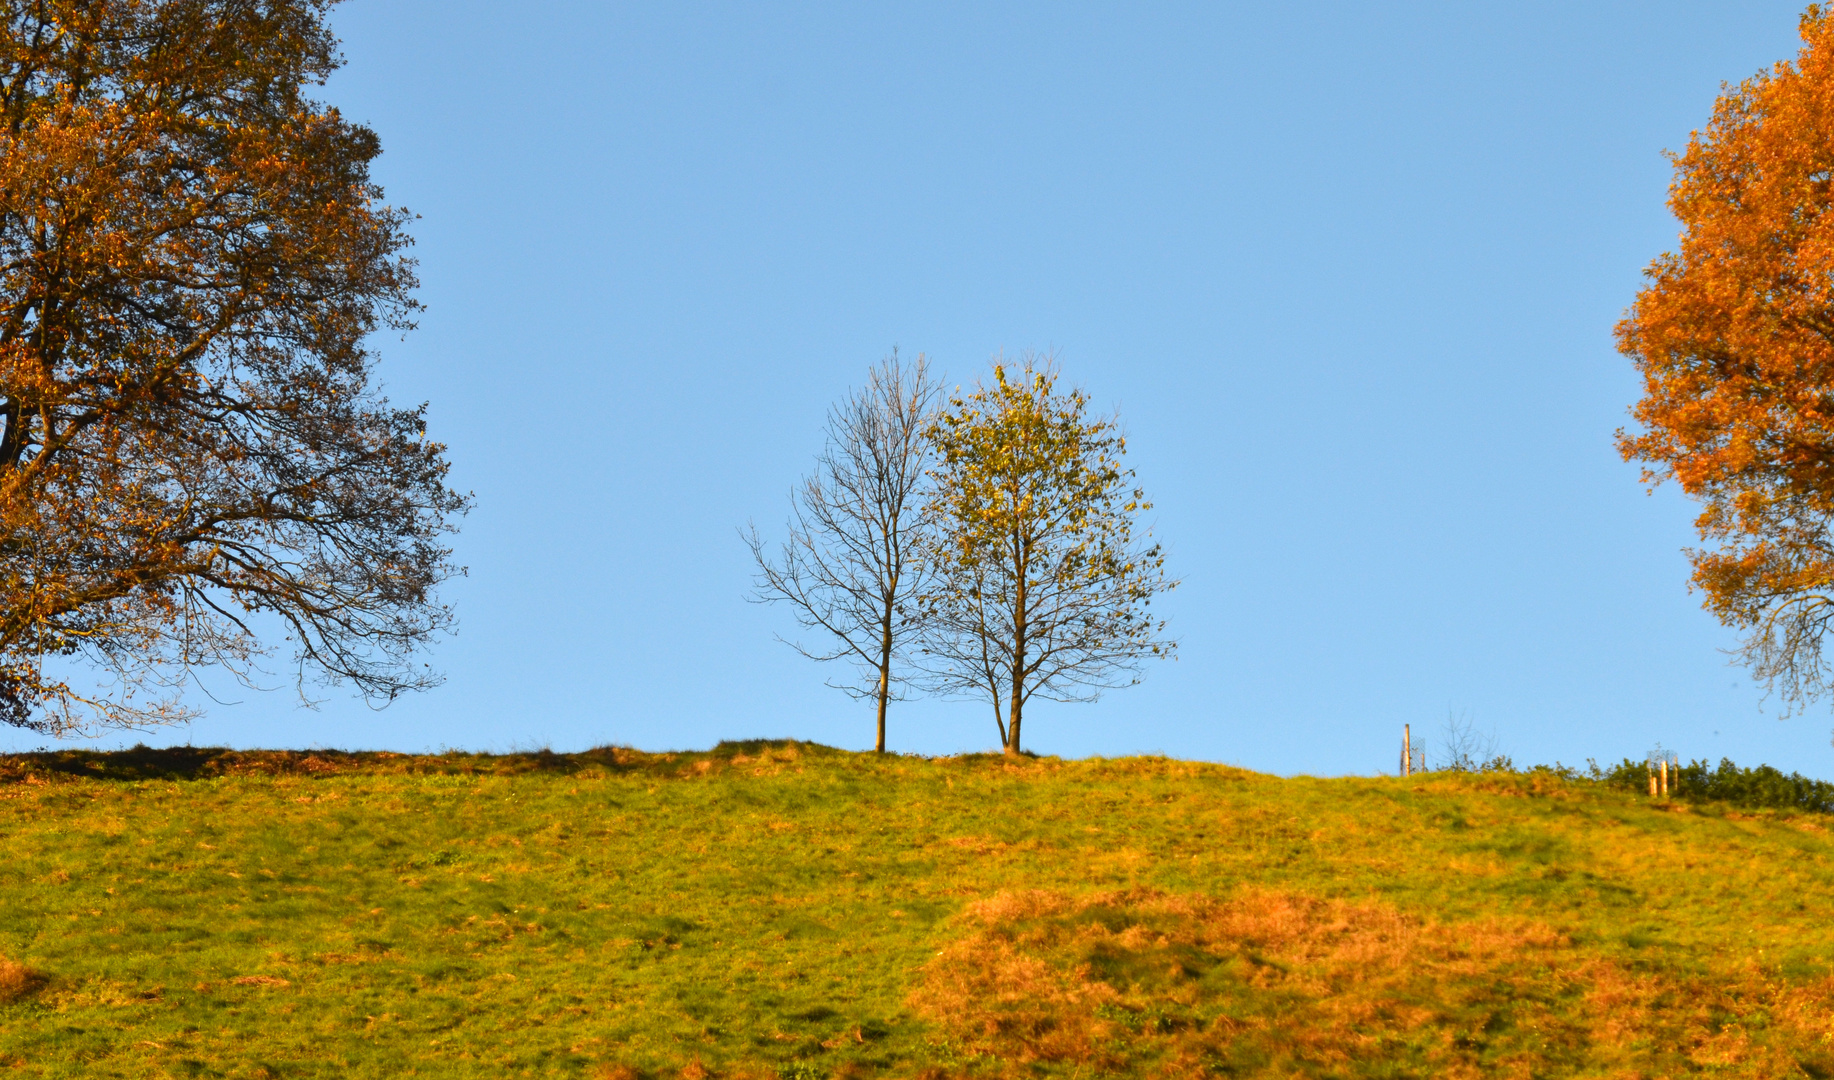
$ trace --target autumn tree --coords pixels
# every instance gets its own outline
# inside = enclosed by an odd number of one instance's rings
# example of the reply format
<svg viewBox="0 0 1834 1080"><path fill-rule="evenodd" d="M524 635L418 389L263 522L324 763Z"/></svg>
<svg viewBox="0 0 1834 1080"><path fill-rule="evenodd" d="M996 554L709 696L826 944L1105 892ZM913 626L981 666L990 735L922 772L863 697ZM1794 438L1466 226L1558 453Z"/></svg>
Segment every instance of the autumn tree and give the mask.
<svg viewBox="0 0 1834 1080"><path fill-rule="evenodd" d="M1009 373L1007 364L995 363L992 380L951 401L930 429L938 452L930 503L935 580L925 593L924 658L935 689L989 700L1006 754L1020 754L1023 709L1033 697L1062 701L1094 700L1104 689L1136 683L1143 659L1171 655L1176 648L1150 610L1152 597L1177 585L1165 576L1162 547L1135 534L1135 516L1151 508L1122 462L1126 442L1116 420L1087 416L1088 395L1080 389L1058 390L1059 372L1051 359L1027 356Z"/></svg>
<svg viewBox="0 0 1834 1080"><path fill-rule="evenodd" d="M1646 483L1672 480L1704 506L1695 523L1705 547L1690 551L1693 583L1720 621L1743 632L1743 660L1792 707L1825 694L1830 683L1821 651L1834 610L1834 377L1834 123L1834 22L1815 5L1799 21L1804 45L1794 63L1780 63L1722 94L1707 126L1678 157L1668 205L1682 224L1679 250L1659 257L1617 333L1619 346L1643 374L1645 395L1632 411L1642 430L1618 435L1623 456L1643 463Z"/></svg>
<svg viewBox="0 0 1834 1080"><path fill-rule="evenodd" d="M789 604L802 627L819 635L814 643L789 642L812 660L851 662L863 677L829 683L857 698L871 698L876 704L875 751L885 751L887 707L905 685L899 669L919 628L917 599L926 577L922 488L931 454L926 431L940 391L922 354L913 364L902 361L895 352L870 372L866 383L829 411L825 446L812 473L792 495L786 541L773 555L754 526L747 537L758 572L756 599Z"/></svg>
<svg viewBox="0 0 1834 1080"><path fill-rule="evenodd" d="M308 96L340 63L324 0L9 0L0 29L0 569L0 717L43 732L162 721L184 715L175 689L197 665L226 664L243 678L279 634L291 640L299 678L348 683L381 702L438 680L415 656L451 619L435 588L454 571L442 538L467 501L446 487L443 448L425 435L423 408L395 408L373 388L372 331L408 329L416 307L406 212L387 206L368 169L380 150L376 135Z"/></svg>

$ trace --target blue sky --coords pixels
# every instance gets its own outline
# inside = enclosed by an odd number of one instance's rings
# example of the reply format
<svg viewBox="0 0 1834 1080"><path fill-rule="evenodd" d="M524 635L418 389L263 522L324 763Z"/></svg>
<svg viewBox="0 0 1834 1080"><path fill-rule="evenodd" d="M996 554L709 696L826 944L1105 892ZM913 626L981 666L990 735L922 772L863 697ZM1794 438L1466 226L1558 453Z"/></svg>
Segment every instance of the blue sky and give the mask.
<svg viewBox="0 0 1834 1080"><path fill-rule="evenodd" d="M1069 755L1161 752L1284 773L1366 773L1393 768L1404 722L1431 741L1451 711L1470 717L1519 762L1639 757L1653 746L1834 776L1828 709L1783 719L1722 652L1733 641L1685 590L1693 507L1671 490L1647 496L1610 441L1638 387L1610 334L1650 259L1674 243L1664 157L1705 120L1720 86L1794 53L1797 5L1781 3L703 5L687 3L485 3L353 0L333 15L349 62L324 93L382 136L387 194L415 211L427 315L409 340L382 342L384 380L396 400L430 400L433 431L450 445L456 485L478 496L457 548L471 575L449 589L463 627L432 656L451 676L443 688L376 712L336 691L314 711L291 694L215 686L208 717L188 727L100 741L371 748L699 747L723 738L787 735L868 748L871 710L823 686L824 672L775 641L789 615L749 604L743 524L779 531L787 493L819 447L823 411L891 347L929 355L956 383L973 380L997 350L1052 349L1100 405L1118 407L1181 587L1167 602L1183 655L1095 705L1034 707L1026 729L1032 749ZM892 711L891 748L940 754L995 745L986 705L913 701ZM0 748L30 748L44 739L7 731Z"/></svg>

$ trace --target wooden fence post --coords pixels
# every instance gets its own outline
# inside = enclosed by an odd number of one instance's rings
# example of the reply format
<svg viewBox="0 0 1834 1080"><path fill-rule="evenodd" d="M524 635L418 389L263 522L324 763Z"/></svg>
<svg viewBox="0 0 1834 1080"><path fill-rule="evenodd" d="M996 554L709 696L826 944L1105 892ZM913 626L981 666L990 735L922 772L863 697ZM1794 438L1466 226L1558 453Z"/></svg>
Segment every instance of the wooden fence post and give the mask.
<svg viewBox="0 0 1834 1080"><path fill-rule="evenodd" d="M1411 737L1411 725L1404 725L1402 777L1410 777L1412 768Z"/></svg>

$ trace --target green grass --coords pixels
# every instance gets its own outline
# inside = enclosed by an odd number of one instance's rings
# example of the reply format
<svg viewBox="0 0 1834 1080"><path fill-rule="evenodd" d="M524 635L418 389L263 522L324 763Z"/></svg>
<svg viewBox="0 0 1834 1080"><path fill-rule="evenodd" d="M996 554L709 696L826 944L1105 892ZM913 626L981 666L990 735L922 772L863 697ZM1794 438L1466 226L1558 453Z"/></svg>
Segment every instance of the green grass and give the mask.
<svg viewBox="0 0 1834 1080"><path fill-rule="evenodd" d="M745 743L701 753L409 757L192 751L24 755L0 760L0 953L34 974L0 1010L0 1063L19 1076L767 1076L1230 1073L1241 1075L1834 1075L1834 1031L1820 1006L1834 1000L1834 851L1823 815L1670 804L1544 774L1293 780L1156 758L1087 761L881 758L792 743ZM1039 1030L1084 1031L1083 1050L1050 1050L1044 1034L990 1018L978 956L1032 957L1067 995ZM1320 953L1305 934L1390 934L1387 925L1417 928L1385 955L1411 975L1368 981L1344 948ZM1254 1056L1216 1032L1251 1031L1267 1046L1283 1025L1335 1030L1352 1049ZM1533 927L1509 956L1459 949L1466 928ZM999 894L1025 890L1056 898L1001 923ZM1517 995L1559 1036L1531 1039L1505 1003ZM1315 905L1301 930L1266 929L1292 897ZM1419 980L1443 969L1446 1001Z"/></svg>

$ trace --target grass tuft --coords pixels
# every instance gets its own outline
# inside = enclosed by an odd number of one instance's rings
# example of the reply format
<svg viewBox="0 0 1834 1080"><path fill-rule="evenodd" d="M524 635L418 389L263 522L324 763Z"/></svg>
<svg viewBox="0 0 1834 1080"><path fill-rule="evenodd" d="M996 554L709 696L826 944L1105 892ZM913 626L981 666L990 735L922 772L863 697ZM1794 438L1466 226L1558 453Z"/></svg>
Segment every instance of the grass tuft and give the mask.
<svg viewBox="0 0 1834 1080"><path fill-rule="evenodd" d="M11 1004L29 996L43 988L47 981L43 975L24 965L0 955L0 1004Z"/></svg>

